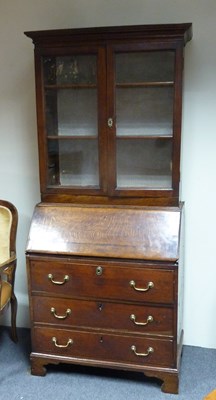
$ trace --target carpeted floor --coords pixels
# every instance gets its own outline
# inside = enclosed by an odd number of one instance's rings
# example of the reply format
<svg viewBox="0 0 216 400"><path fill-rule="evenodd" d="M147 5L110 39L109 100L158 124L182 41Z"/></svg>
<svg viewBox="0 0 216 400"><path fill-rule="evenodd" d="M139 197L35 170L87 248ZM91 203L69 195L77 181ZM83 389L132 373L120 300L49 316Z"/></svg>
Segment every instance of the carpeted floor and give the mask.
<svg viewBox="0 0 216 400"><path fill-rule="evenodd" d="M48 366L46 377L37 377L30 374L29 354L30 352L30 333L28 329L18 329L19 343L15 345L10 339L8 329L1 327L0 332L0 399L5 400L75 400L178 400L200 400L215 388L216 390L216 350L208 349L203 349L198 347L184 346L181 369L180 382L180 395L175 395L165 394L160 391L160 386L155 379L145 378L142 374L102 369L66 365L52 366Z"/></svg>

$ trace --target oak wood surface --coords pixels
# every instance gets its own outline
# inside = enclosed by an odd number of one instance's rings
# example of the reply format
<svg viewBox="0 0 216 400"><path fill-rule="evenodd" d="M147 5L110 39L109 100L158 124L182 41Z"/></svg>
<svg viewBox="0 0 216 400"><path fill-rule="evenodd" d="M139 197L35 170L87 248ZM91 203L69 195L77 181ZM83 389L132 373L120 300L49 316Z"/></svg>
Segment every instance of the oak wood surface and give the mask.
<svg viewBox="0 0 216 400"><path fill-rule="evenodd" d="M182 301L182 264L180 258L180 232L182 228L182 206L179 201L182 95L183 63L183 49L192 36L192 24L177 24L88 28L30 32L24 32L35 44L35 66L41 201L35 208L30 229L26 252L31 321L32 349L31 357L32 374L44 376L46 372L45 366L50 363L57 364L61 362L139 371L163 381L162 388L164 392L177 393L183 333L181 315ZM172 144L168 175L170 180L169 186L153 187L132 187L130 180L118 181L117 162L116 86L128 86L116 81L115 58L118 53L145 52L174 52L173 76L163 82L156 76L154 81L129 82L130 87L138 85L142 89L169 85L173 87L172 122L172 132L169 138ZM58 135L58 99L57 90L73 90L91 86L85 82L66 82L67 88L56 80L56 61L58 57L84 55L90 55L97 57L97 101L98 105L97 116L98 153L99 182L94 185L61 185L60 144L67 137ZM43 63L50 56L54 61L55 77L51 83L46 81ZM47 124L47 105L53 114L53 125ZM158 143L163 146L166 135L157 138ZM44 99L49 91L51 95L51 104ZM133 140L140 139L134 126ZM150 323L138 324L148 320L149 315L154 318ZM76 140L73 129L69 140ZM54 153L50 154L50 145L55 147ZM151 135L147 133L145 140L152 140ZM108 119L112 119L112 126L108 127Z"/></svg>
<svg viewBox="0 0 216 400"><path fill-rule="evenodd" d="M45 201L65 202L70 201L108 203L106 204L119 203L118 199L126 204L150 204L177 205L179 197L181 132L183 55L184 46L192 37L192 23L183 24L149 25L71 29L25 32L25 35L31 38L35 46L35 64L38 136L40 175L41 199ZM138 51L173 51L176 55L174 79L173 84L174 90L173 94L174 98L172 109L173 117L171 177L172 183L165 187L154 188L154 183L149 187L131 187L117 187L116 145L116 98L114 56L121 52L135 52ZM50 183L49 174L50 169L49 150L49 142L53 136L53 132L47 136L46 103L43 93L48 90L44 82L43 57L62 57L67 56L72 57L78 54L93 54L97 56L97 97L98 111L97 122L98 126L99 178L99 184L94 186L68 185L61 184L59 176L60 171L58 150L55 157L55 182ZM57 94L53 93L52 111L57 115L53 118L54 132L58 126L57 105ZM112 128L107 127L107 122L110 117L114 121ZM132 136L136 141L136 130ZM148 86L152 82L142 82ZM55 135L55 141L59 139L59 135ZM148 174L147 170L143 171L143 175ZM158 84L157 78L155 84Z"/></svg>
<svg viewBox="0 0 216 400"><path fill-rule="evenodd" d="M34 261L30 262L31 289L33 293L47 293L59 295L88 298L90 297L104 299L113 299L129 301L154 302L165 304L172 304L175 299L174 270L170 268L166 270L160 270L160 268L148 268L148 264L143 267L135 263L125 266L119 263L115 265L110 266L108 262L91 264L87 263L61 262L61 258L58 262L52 262L52 259L46 260L38 262ZM129 283L134 280L136 287L146 289L149 282L153 282L154 286L145 292L135 290ZM49 274L52 274L54 282L65 282L61 285L55 284L48 278ZM97 276L97 271L98 267L102 269L101 275ZM64 280L67 275L69 280Z"/></svg>
<svg viewBox="0 0 216 400"><path fill-rule="evenodd" d="M37 351L43 353L45 349L47 354L54 354L64 357L75 357L95 359L106 361L130 362L135 364L146 365L169 366L173 365L173 341L170 339L161 339L150 337L149 338L143 337L116 334L86 331L79 331L70 329L66 329L35 327L33 330L33 352L35 347ZM146 354L148 348L151 347L155 350L147 356L136 355L130 347L135 344L138 353ZM57 347L52 339L53 337L56 338ZM71 339L72 343L68 344L69 339ZM66 347L58 347L58 345L63 346L68 346Z"/></svg>
<svg viewBox="0 0 216 400"><path fill-rule="evenodd" d="M46 297L34 295L32 299L33 317L36 324L50 324L63 327L69 326L75 328L80 327L84 329L96 329L101 331L110 330L117 330L125 333L125 331L138 334L157 334L161 336L173 336L173 311L172 307L165 307L154 305L135 304L119 303L99 300L95 301L92 300L68 299L56 297ZM130 315L135 315L136 319L134 323ZM148 316L152 316L152 321L148 322ZM136 325L136 323L144 323L147 325ZM70 309L70 313L66 312ZM55 310L55 316L54 314L53 309Z"/></svg>
<svg viewBox="0 0 216 400"><path fill-rule="evenodd" d="M100 40L109 37L113 40L119 38L128 39L129 35L135 38L143 38L143 35L149 39L152 38L156 38L160 40L171 39L179 39L184 41L184 44L192 38L192 23L181 23L179 24L138 25L103 27L67 29L32 31L25 32L25 36L31 37L34 43L49 43L54 41L62 43L65 43L65 40L70 42L72 37L83 40L83 35L85 43L89 41L92 42L93 38Z"/></svg>
<svg viewBox="0 0 216 400"><path fill-rule="evenodd" d="M35 209L28 239L27 248L28 253L34 252L68 254L87 256L124 258L136 259L174 261L178 260L178 246L180 223L180 208L157 208L121 207L83 206L52 204L51 205L39 204Z"/></svg>

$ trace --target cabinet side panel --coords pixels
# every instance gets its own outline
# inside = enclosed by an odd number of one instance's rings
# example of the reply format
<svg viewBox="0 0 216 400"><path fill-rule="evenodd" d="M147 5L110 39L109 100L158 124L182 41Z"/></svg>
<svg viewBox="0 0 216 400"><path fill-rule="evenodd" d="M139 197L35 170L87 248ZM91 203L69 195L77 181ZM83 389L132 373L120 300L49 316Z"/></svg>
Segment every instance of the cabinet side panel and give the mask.
<svg viewBox="0 0 216 400"><path fill-rule="evenodd" d="M180 344L182 334L183 326L183 313L184 293L184 206L181 213L180 227L180 231L179 252L179 256L178 277L178 322L177 339L177 343Z"/></svg>

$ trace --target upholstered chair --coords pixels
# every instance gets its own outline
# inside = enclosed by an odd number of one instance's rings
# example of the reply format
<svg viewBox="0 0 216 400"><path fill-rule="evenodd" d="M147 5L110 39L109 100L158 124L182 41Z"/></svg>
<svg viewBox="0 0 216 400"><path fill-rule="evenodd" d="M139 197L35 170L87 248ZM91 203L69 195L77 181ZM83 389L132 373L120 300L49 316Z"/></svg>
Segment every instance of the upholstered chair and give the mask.
<svg viewBox="0 0 216 400"><path fill-rule="evenodd" d="M17 210L15 206L9 202L4 200L0 200L0 315L7 311L9 305L11 305L11 336L14 342L18 341L17 340L16 321L17 305L17 301L16 297L14 293L14 286L16 266L16 238L18 218L18 214Z"/></svg>

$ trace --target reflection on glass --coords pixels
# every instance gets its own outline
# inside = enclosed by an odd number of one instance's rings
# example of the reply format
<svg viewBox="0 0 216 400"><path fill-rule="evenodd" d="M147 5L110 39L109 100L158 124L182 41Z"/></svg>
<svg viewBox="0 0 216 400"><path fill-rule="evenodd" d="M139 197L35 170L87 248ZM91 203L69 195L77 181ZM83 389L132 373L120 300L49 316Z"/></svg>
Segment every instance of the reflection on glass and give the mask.
<svg viewBox="0 0 216 400"><path fill-rule="evenodd" d="M46 85L51 84L71 84L75 83L90 84L96 84L96 55L83 55L75 54L71 56L53 57L44 57L43 59L44 81Z"/></svg>
<svg viewBox="0 0 216 400"><path fill-rule="evenodd" d="M48 140L48 175L49 185L78 186L99 186L98 158L98 145L97 140L92 139L90 140L83 140L69 140Z"/></svg>
<svg viewBox="0 0 216 400"><path fill-rule="evenodd" d="M172 136L173 130L173 88L166 87L150 88L120 88L116 89L116 109L117 131L117 135L122 136L127 136L148 135L152 136L168 135Z"/></svg>
<svg viewBox="0 0 216 400"><path fill-rule="evenodd" d="M145 82L172 82L174 79L174 69L175 53L171 51L147 51L143 52L118 53L116 56L116 81L118 85L118 83Z"/></svg>
<svg viewBox="0 0 216 400"><path fill-rule="evenodd" d="M117 141L117 188L122 188L126 187L135 188L149 188L153 189L155 188L170 189L172 186L172 167L171 163L172 157L172 141L169 139L151 139L123 140L119 138Z"/></svg>

